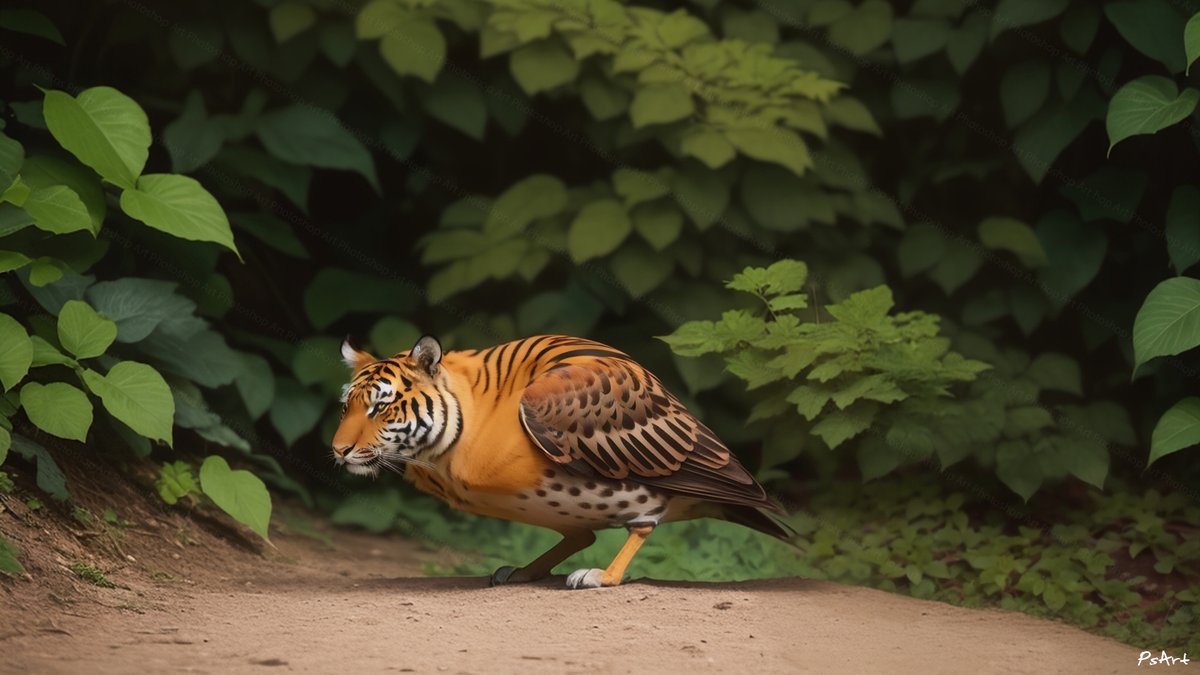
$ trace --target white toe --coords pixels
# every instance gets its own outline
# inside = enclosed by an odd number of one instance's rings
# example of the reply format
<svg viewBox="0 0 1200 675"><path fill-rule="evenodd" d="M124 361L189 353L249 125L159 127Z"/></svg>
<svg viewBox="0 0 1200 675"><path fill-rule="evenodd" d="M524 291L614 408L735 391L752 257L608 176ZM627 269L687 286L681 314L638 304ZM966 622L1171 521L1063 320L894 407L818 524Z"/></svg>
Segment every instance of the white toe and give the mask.
<svg viewBox="0 0 1200 675"><path fill-rule="evenodd" d="M601 580L604 570L594 568L590 569L585 569L574 570L567 578L566 584L570 589L593 588L598 588L602 586Z"/></svg>

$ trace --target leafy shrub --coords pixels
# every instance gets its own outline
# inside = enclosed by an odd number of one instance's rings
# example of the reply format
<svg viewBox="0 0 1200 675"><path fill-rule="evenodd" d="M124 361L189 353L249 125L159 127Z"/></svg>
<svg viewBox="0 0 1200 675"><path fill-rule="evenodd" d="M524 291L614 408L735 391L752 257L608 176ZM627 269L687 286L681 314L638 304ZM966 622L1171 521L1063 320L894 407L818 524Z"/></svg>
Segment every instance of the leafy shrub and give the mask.
<svg viewBox="0 0 1200 675"><path fill-rule="evenodd" d="M215 199L194 179L173 174L143 174L151 139L150 127L139 104L110 87L93 87L74 97L57 90L46 91L42 114L53 139L73 156L70 160L49 153L26 156L23 145L0 133L0 218L5 224L0 262L5 272L14 272L40 308L17 318L0 312L0 378L6 393L0 413L0 453L12 449L38 463L38 484L60 500L69 496L63 477L46 450L31 437L11 431L18 411L36 430L67 441L87 442L96 413L91 396L102 404L101 422L107 433L119 437L136 456L149 455L152 441L172 446L175 426L190 429L215 442L249 451L249 446L210 412L196 385L212 387L232 383L243 371L238 354L196 313L197 303L175 292L175 284L132 276L98 283L87 272L107 254L107 242L98 238L102 227L113 227L106 207L105 190L111 187L125 217L186 240L215 242L236 252L226 215ZM245 472L230 472L226 470L201 483L219 506L266 537L261 515L271 510L263 482ZM176 462L160 483L160 492L170 504L196 490ZM243 505L252 499L268 500L252 514ZM239 499L218 498L231 490L238 492Z"/></svg>
<svg viewBox="0 0 1200 675"><path fill-rule="evenodd" d="M761 301L761 317L744 310L727 310L719 321L695 321L684 324L664 340L680 355L693 357L720 353L732 374L746 381L748 390L761 389L749 420L799 413L812 425L809 431L833 449L873 428L879 430L860 445L859 462L866 479L880 476L902 463L929 459L935 447L955 440L943 426L959 430L976 423L971 412L951 401L951 387L972 380L989 365L949 351L950 340L938 335L938 317L919 312L890 315L893 305L891 290L883 286L854 293L842 301L809 311L805 288L808 267L796 261L780 261L766 268L747 268L726 284L727 288L751 294ZM767 466L794 458L768 456ZM793 445L798 455L801 444Z"/></svg>

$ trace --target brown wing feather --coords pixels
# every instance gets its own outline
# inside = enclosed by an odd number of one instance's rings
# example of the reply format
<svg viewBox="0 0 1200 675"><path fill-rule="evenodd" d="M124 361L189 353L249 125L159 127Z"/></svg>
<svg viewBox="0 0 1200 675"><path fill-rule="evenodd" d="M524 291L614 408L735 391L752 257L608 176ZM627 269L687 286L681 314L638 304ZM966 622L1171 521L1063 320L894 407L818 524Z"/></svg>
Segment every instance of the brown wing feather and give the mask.
<svg viewBox="0 0 1200 675"><path fill-rule="evenodd" d="M712 432L687 411L679 401L649 372L625 358L598 357L579 362L558 365L538 377L523 391L520 416L525 429L533 441L552 460L580 474L640 482L668 492L719 502L782 511Z"/></svg>

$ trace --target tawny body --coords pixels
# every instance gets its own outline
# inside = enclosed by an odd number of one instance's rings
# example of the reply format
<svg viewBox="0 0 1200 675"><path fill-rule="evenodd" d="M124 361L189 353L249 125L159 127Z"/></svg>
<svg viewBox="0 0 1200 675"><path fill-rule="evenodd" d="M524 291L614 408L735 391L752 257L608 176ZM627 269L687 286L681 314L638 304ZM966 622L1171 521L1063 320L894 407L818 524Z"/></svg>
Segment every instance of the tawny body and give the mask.
<svg viewBox="0 0 1200 675"><path fill-rule="evenodd" d="M668 392L655 377L623 353L599 343L562 336L539 336L478 350L442 353L435 340L426 337L411 351L381 361L345 346L342 353L357 373L347 392L345 416L334 440L335 454L358 473L373 473L390 463L404 462L406 478L422 490L463 511L546 527L564 533L563 543L523 569L501 568L492 581L518 581L544 576L554 564L593 540L593 529L628 527L632 538L612 567L575 584L588 586L616 584L641 541L658 523L707 516L724 517L780 537L784 530L756 509L778 509L726 448Z"/></svg>

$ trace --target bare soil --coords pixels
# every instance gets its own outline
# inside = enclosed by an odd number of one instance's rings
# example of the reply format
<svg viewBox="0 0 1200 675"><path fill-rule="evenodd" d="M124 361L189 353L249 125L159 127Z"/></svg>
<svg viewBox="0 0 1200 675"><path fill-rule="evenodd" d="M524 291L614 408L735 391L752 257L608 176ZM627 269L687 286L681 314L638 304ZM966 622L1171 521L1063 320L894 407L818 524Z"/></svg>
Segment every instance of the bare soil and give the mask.
<svg viewBox="0 0 1200 675"><path fill-rule="evenodd" d="M15 496L0 497L0 532L24 551L25 579L0 578L0 673L330 672L515 673L737 672L900 673L1111 673L1135 670L1139 650L1065 625L998 610L971 610L860 588L795 578L736 583L685 583L638 580L614 589L568 591L559 577L539 584L491 588L480 578L431 578L420 576L424 560L447 562L454 553L424 549L414 542L318 526L319 536L301 535L295 518L277 517L270 547L243 535L220 516L161 509L143 492L127 484L91 493L76 487L76 500L98 514L110 503L144 505L122 525L83 524L55 506L32 512ZM69 569L80 561L102 569L114 588L94 586Z"/></svg>

